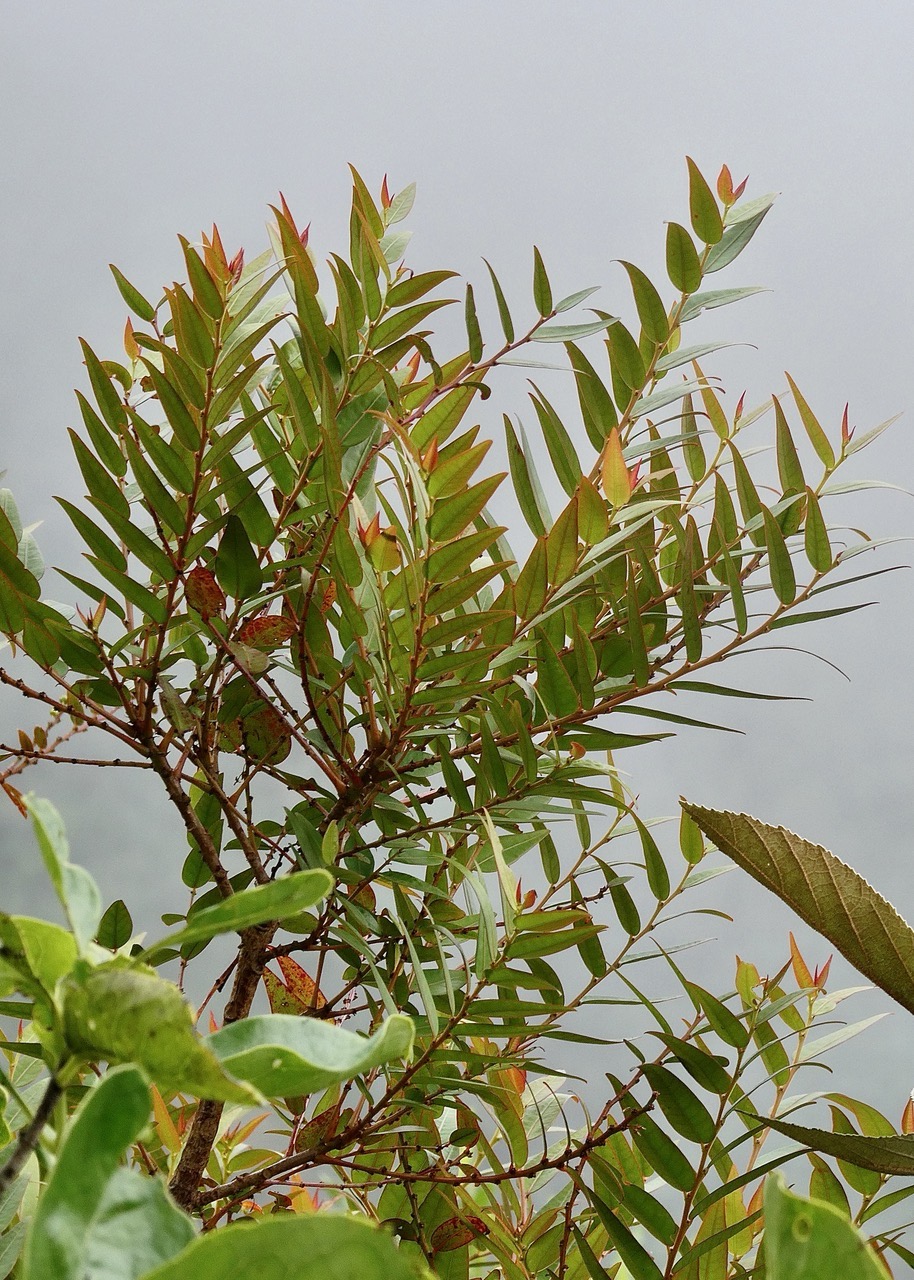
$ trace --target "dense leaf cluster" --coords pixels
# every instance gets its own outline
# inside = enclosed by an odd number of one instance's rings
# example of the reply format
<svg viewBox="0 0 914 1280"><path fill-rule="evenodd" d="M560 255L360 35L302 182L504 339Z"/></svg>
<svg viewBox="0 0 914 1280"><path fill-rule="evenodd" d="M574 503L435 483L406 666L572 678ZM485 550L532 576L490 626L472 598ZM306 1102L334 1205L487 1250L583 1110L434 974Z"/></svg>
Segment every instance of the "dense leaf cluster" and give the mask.
<svg viewBox="0 0 914 1280"><path fill-rule="evenodd" d="M59 570L77 602L69 608L42 595L42 559L7 490L0 495L0 628L12 652L0 681L46 711L47 721L4 746L0 786L32 822L70 927L0 915L0 1013L23 1021L6 1042L6 1166L0 1177L0 1274L169 1280L238 1274L349 1276L709 1278L790 1274L786 1240L808 1222L879 1272L847 1218L861 1225L909 1193L883 1190L888 1173L911 1173L910 1141L869 1105L832 1093L832 1132L787 1122L802 1071L863 1025L834 1028L832 1013L849 992L828 992L798 952L772 977L740 961L733 991L707 992L680 969L675 930L709 876L703 832L844 948L862 900L839 875L824 898L805 852L761 824L686 807L672 845L640 814L615 762L618 753L699 721L696 698L766 696L709 681L706 670L782 628L846 612L821 594L859 578L844 567L869 545L825 523L836 471L868 439L824 429L797 386L751 411L726 399L702 365L722 344L690 334L698 317L757 291L712 280L750 243L773 198L743 202L725 167L714 191L689 160L689 225L668 224L666 258L671 293L625 262L635 320L581 307L593 289L556 300L541 254L534 252L532 306L517 320L489 266L498 337L484 336L473 284L463 294L466 349L443 355L428 325L454 272L413 273L403 262L413 189L375 199L355 172L348 250L320 267L284 199L274 211L270 249L252 262L226 252L217 230L182 248L187 278L153 304L112 267L130 314L120 361L83 349L92 398L78 394L83 430L70 432L87 500L60 500L85 548L86 576ZM136 939L127 904L110 903L69 856L58 814L19 789L19 775L37 761L152 770L188 833L180 874L188 898L159 940ZM540 352L564 353L576 404L532 384L529 424L504 416L505 472L492 471L481 421L500 365L542 366ZM836 1159L810 1153L812 1205L760 1180L798 1150L764 1146L771 1129ZM237 951L196 1012L183 998L186 973L214 936L235 933ZM576 1077L577 1045L599 1051L609 1086L596 1101ZM889 952L864 939L851 959L895 995ZM906 925L882 913L891 943L910 956ZM910 1257L888 1227L875 1244ZM653 981L675 987L676 1004L657 998ZM84 732L103 743L97 758L82 751Z"/></svg>

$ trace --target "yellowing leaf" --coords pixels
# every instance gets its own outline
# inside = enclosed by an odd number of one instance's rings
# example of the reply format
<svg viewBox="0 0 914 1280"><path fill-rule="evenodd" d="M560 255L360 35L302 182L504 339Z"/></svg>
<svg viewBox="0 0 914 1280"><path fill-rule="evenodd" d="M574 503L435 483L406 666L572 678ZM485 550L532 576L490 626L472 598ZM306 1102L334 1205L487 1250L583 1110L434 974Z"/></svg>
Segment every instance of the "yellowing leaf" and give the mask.
<svg viewBox="0 0 914 1280"><path fill-rule="evenodd" d="M604 491L612 507L617 508L625 505L630 500L632 489L631 477L625 462L618 429L614 427L609 433L601 462L601 477Z"/></svg>

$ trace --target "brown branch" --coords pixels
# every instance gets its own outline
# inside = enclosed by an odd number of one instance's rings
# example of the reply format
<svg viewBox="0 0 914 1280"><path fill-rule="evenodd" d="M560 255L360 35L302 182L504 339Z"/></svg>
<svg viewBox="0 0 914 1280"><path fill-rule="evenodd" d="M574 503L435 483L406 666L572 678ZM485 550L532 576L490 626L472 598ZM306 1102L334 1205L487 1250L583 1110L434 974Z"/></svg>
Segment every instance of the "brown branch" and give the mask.
<svg viewBox="0 0 914 1280"><path fill-rule="evenodd" d="M48 1083L44 1094L31 1120L25 1128L20 1131L16 1145L9 1159L0 1171L0 1197L2 1197L15 1181L28 1158L38 1144L42 1132L64 1090L53 1075Z"/></svg>
<svg viewBox="0 0 914 1280"><path fill-rule="evenodd" d="M203 1100L198 1107L177 1168L170 1184L170 1190L178 1204L190 1211L207 1201L198 1200L199 1185L214 1145L224 1106L222 1102ZM225 1011L224 1023L243 1020L249 1013L260 981L268 946L278 926L276 922L268 922L243 931L231 997Z"/></svg>

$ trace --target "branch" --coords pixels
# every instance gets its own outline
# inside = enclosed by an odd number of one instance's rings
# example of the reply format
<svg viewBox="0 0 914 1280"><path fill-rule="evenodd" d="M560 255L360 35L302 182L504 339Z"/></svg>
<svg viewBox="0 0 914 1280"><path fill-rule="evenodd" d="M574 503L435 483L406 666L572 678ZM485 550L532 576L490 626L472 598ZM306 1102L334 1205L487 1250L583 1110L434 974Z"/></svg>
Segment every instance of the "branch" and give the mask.
<svg viewBox="0 0 914 1280"><path fill-rule="evenodd" d="M2 1198L15 1181L28 1158L37 1146L43 1130L51 1115L58 1100L64 1091L54 1075L49 1081L44 1094L31 1120L25 1128L20 1131L16 1145L9 1159L0 1171L0 1198Z"/></svg>

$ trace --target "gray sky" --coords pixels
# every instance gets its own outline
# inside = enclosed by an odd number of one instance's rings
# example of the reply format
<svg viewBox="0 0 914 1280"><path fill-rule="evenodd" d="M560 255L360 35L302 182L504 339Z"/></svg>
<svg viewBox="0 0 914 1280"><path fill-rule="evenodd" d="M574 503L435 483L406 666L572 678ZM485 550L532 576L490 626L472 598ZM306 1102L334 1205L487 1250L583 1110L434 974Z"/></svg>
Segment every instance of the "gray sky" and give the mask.
<svg viewBox="0 0 914 1280"><path fill-rule="evenodd" d="M539 244L559 293L600 283L608 310L629 305L618 257L635 261L661 282L664 220L685 218L685 153L712 177L725 160L737 178L750 173L750 195L781 191L775 210L725 282L768 285L773 291L701 322L707 336L757 344L713 358L734 396L748 386L750 402L782 387L786 367L833 431L846 399L861 431L900 410L908 415L858 463L855 474L912 486L911 408L912 134L910 55L914 18L906 3L637 4L615 2L310 3L161 0L155 6L87 0L78 6L8 4L0 60L0 460L27 520L45 520L39 539L49 559L67 558L67 527L49 494L82 495L63 430L74 418L72 387L82 383L76 334L116 355L125 313L106 266L112 260L144 291L152 292L181 271L176 237L218 222L227 245L264 246L266 206L282 188L320 255L345 243L351 160L375 189L386 170L394 188L419 181L410 260L415 267L450 266L481 282L481 255L495 263L510 299L529 300L530 245ZM649 813L672 813L678 793L721 807L743 808L830 845L914 916L910 869L914 820L910 574L879 578L860 596L882 604L801 636L851 677L792 653L737 661L728 674L763 687L811 696L813 702L722 709L748 736L693 735L624 757ZM103 778L47 772L33 781L64 808L78 858L105 874L150 923L162 908L163 863L173 867L180 831L151 817L163 809L143 780L122 774L116 803ZM733 874L721 880L716 902L739 917L721 949L775 965L782 954L788 915ZM38 875L29 836L10 810L0 810L6 896L33 911ZM914 533L911 499L884 492L847 501L852 520L881 535ZM910 1087L911 1024L896 1012L879 1080L893 1117ZM882 565L911 558L905 546L882 553ZM826 949L800 928L814 956Z"/></svg>

